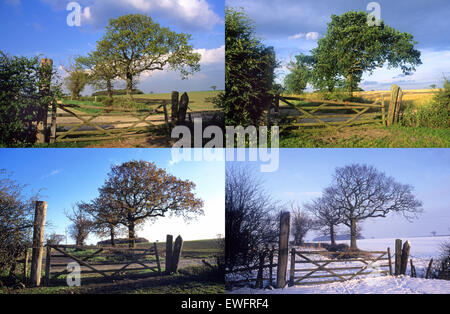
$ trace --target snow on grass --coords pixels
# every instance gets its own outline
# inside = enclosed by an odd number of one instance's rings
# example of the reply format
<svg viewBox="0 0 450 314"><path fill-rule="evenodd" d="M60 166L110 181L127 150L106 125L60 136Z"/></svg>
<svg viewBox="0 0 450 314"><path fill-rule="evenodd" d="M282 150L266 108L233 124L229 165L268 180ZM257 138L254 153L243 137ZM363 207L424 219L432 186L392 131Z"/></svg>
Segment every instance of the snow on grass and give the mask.
<svg viewBox="0 0 450 314"><path fill-rule="evenodd" d="M296 286L283 289L267 290L263 290L244 288L226 292L230 294L450 294L450 281L440 280L428 280L420 278L411 278L407 276L394 277L388 276L382 277L373 277L336 283L311 286Z"/></svg>
<svg viewBox="0 0 450 314"><path fill-rule="evenodd" d="M412 278L408 276L397 277L378 275L375 274L365 278L360 278L344 282L332 283L331 284L296 286L283 289L267 290L252 289L248 287L239 288L226 292L232 294L256 294L260 293L287 294L309 294L313 293L336 294L422 294L450 294L450 281L426 279L420 278L425 276L426 269L431 258L435 260L439 257L441 244L450 240L450 236L440 236L438 237L430 237L402 238L403 243L408 240L411 245L410 257L413 261L417 274L418 278ZM385 251L390 246L392 256L395 252L395 238L386 238L384 239L366 239L358 240L357 244L359 249L370 251ZM410 265L408 262L407 275L410 275ZM340 243L347 243L350 241L336 241ZM274 273L276 277L276 267Z"/></svg>

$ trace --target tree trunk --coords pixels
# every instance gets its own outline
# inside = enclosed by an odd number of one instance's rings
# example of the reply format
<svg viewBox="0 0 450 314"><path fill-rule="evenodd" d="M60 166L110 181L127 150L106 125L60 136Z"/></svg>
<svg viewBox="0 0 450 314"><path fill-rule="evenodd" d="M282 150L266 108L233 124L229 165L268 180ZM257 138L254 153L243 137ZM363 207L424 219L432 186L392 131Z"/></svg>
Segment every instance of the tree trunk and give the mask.
<svg viewBox="0 0 450 314"><path fill-rule="evenodd" d="M135 222L133 221L131 221L128 226L129 232L129 246L130 248L134 248L135 246Z"/></svg>
<svg viewBox="0 0 450 314"><path fill-rule="evenodd" d="M111 80L108 79L107 82L107 91L108 99L112 100L113 99L112 84ZM112 101L111 104L112 106Z"/></svg>
<svg viewBox="0 0 450 314"><path fill-rule="evenodd" d="M351 249L356 250L357 250L357 246L356 242L357 238L357 232L356 221L355 219L351 219L350 233L351 239Z"/></svg>
<svg viewBox="0 0 450 314"><path fill-rule="evenodd" d="M332 224L330 227L330 237L331 245L335 246L334 245L336 244L335 239L335 234L334 227Z"/></svg>
<svg viewBox="0 0 450 314"><path fill-rule="evenodd" d="M133 99L132 95L133 85L133 75L132 77L131 73L127 73L126 76L126 92L129 99L131 100Z"/></svg>
<svg viewBox="0 0 450 314"><path fill-rule="evenodd" d="M113 225L110 225L110 232L111 246L113 246L114 248L115 244L115 230Z"/></svg>
<svg viewBox="0 0 450 314"><path fill-rule="evenodd" d="M352 75L348 75L347 78L348 90L350 97L353 97L353 92L352 79Z"/></svg>

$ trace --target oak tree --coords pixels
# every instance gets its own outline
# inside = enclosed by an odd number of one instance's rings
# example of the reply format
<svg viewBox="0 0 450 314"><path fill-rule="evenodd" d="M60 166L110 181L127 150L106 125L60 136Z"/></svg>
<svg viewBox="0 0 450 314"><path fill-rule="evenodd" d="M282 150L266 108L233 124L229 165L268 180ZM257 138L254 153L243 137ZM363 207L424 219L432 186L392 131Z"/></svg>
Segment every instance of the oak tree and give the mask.
<svg viewBox="0 0 450 314"><path fill-rule="evenodd" d="M128 228L129 240L129 246L134 248L136 235L135 228L149 220L154 220L159 217L172 216L181 216L187 219L191 219L198 215L203 215L203 201L194 195L195 184L188 180L182 180L168 173L163 169L158 168L154 163L135 160L112 166L104 185L99 190L101 199L106 199L115 211L119 211L120 215L120 222Z"/></svg>
<svg viewBox="0 0 450 314"><path fill-rule="evenodd" d="M104 37L97 43L99 47L108 47L112 58L117 63L116 68L119 72L119 76L126 81L127 94L131 99L132 95L133 83L143 72L160 71L167 69L176 70L180 72L183 79L195 72L200 70L200 54L194 52L192 47L189 43L191 35L184 33L177 33L166 27L162 27L150 17L140 14L129 14L109 21Z"/></svg>
<svg viewBox="0 0 450 314"><path fill-rule="evenodd" d="M369 218L383 218L392 213L398 213L409 219L416 217L418 213L422 212L422 202L416 198L411 185L398 183L392 177L388 177L385 173L379 171L372 166L356 164L352 164L341 168L336 168L331 186L325 189L323 195L328 198L334 209L343 214L343 223L350 228L351 246L352 249L357 249L356 241L357 237L357 224Z"/></svg>

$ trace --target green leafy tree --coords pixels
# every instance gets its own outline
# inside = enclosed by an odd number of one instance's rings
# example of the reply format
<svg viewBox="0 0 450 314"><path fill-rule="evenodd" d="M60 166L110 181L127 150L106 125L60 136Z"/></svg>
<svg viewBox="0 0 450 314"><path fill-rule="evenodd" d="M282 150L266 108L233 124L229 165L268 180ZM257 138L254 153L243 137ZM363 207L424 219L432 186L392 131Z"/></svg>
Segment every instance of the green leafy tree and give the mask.
<svg viewBox="0 0 450 314"><path fill-rule="evenodd" d="M113 81L119 76L118 63L114 57L108 42L104 42L97 45L97 50L91 53L86 57L81 56L77 57L76 62L90 71L89 72L89 83L93 85L96 90L102 90L106 89L109 104L112 104L113 94Z"/></svg>
<svg viewBox="0 0 450 314"><path fill-rule="evenodd" d="M246 14L233 8L227 7L225 15L225 29L226 51L225 57L226 61L225 69L226 89L225 93L221 93L216 101L217 106L221 108L225 113L227 125L259 125L262 114L271 100L269 92L273 89L274 71L277 65L273 47L267 47L262 44L260 40L255 37L253 23Z"/></svg>
<svg viewBox="0 0 450 314"><path fill-rule="evenodd" d="M315 63L314 57L302 54L294 57L297 60L289 62L288 68L291 72L285 77L284 83L286 88L290 93L297 94L302 94L306 88L308 83L312 80L313 71Z"/></svg>
<svg viewBox="0 0 450 314"><path fill-rule="evenodd" d="M63 67L65 71L68 75L65 79L66 87L70 92L74 100L79 100L81 93L89 82L89 73L77 59L73 61L69 60L69 64L68 67Z"/></svg>
<svg viewBox="0 0 450 314"><path fill-rule="evenodd" d="M188 44L191 37L189 34L175 32L166 27L162 27L148 16L139 14L132 14L110 20L106 30L106 34L98 44L99 47L107 47L113 59L117 62L116 66L119 71L119 76L126 81L127 87L127 96L132 97L133 82L137 79L139 75L145 71L151 71L168 69L177 70L180 72L183 79L187 78L190 74L200 70L200 54L194 52L192 46Z"/></svg>
<svg viewBox="0 0 450 314"><path fill-rule="evenodd" d="M331 20L328 26L326 35L318 41L318 47L312 51L317 61L315 72L316 85L328 86L330 90L334 82L342 76L347 82L346 87L351 97L355 87L361 80L363 73L372 73L375 69L380 68L387 64L389 68L400 68L405 75L410 75L421 63L419 51L413 48L416 43L411 34L398 31L382 22L380 26L369 26L367 22L367 12L349 11L340 16L332 15Z"/></svg>

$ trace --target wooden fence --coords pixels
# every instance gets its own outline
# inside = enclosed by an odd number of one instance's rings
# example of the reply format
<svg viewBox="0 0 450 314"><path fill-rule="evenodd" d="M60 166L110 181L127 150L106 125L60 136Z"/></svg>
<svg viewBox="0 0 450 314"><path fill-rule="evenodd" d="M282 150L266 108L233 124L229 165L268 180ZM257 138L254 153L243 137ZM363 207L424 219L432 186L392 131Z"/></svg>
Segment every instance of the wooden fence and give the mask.
<svg viewBox="0 0 450 314"><path fill-rule="evenodd" d="M273 104L271 104L268 110L268 125L276 124L285 127L324 127L338 130L347 126L375 123L377 124L390 126L398 121L403 92L398 86L393 85L391 92L391 99L387 114L383 95L372 103L364 103L341 101L311 99L304 97L291 97L279 95L275 95ZM285 115L281 114L281 110L287 110L290 112ZM288 107L280 108L280 103Z"/></svg>
<svg viewBox="0 0 450 314"><path fill-rule="evenodd" d="M278 250L273 247L271 249L267 248L258 253L258 261L255 265L248 267L242 267L234 269L232 273L234 275L239 279L226 281L227 286L231 286L255 282L255 288L264 288L264 281L267 281L268 285L272 286L275 282L275 278L274 271L278 264L274 262L274 258Z"/></svg>
<svg viewBox="0 0 450 314"><path fill-rule="evenodd" d="M47 285L51 277L56 277L70 273L66 266L70 263L75 262L79 264L83 274L91 274L95 273L103 276L106 278L113 278L122 273L132 271L137 271L148 270L161 275L161 268L160 259L156 243L147 248L128 248L112 247L90 246L64 245L47 245L45 276L45 282Z"/></svg>
<svg viewBox="0 0 450 314"><path fill-rule="evenodd" d="M291 252L290 273L289 285L312 285L346 281L361 276L387 274L392 273L392 264L388 251L353 251L339 252L317 251L302 251L292 247ZM340 264L336 267L332 267L333 264Z"/></svg>

